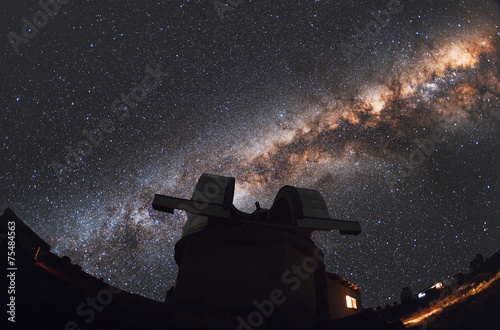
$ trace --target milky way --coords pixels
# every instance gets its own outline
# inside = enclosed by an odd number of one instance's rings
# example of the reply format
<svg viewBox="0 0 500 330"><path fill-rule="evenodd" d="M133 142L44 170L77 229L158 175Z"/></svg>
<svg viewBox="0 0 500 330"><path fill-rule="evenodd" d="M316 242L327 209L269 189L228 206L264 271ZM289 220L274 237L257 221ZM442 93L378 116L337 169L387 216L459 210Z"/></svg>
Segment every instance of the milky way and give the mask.
<svg viewBox="0 0 500 330"><path fill-rule="evenodd" d="M11 207L61 255L67 255L84 270L129 291L162 301L175 280L177 269L172 253L187 216L181 212L171 215L151 210L154 193L189 198L202 172L236 177L235 206L250 213L256 200L268 208L280 187L287 185L317 189L324 195L332 218L359 221L364 231L358 236L341 237L337 232L316 232L312 237L326 254L326 267L361 287L365 307L399 300L399 292L406 285L418 290L468 268L468 262L478 251L488 256L496 251L500 237L498 186L500 181L498 168L500 84L499 63L500 49L499 10L488 2L430 2L421 4L401 2L401 10L361 49L354 51L355 33L373 18L369 11L384 9L390 1L347 4L312 0L288 6L242 2L222 22L211 2L152 3L122 6L90 2L62 5L59 13L26 45L20 45L21 55L16 54L6 38L2 71L7 79L2 108L2 152L1 178L2 208ZM166 76L123 120L110 110L110 103L142 82L147 65L160 65ZM96 128L104 117L114 124L114 131L103 135L103 141L77 166L66 166L60 182L53 162L64 164L68 146L75 151L84 131ZM20 32L21 18L39 10L32 2L23 6L12 3L4 5L2 30ZM119 273L120 283L110 277Z"/></svg>

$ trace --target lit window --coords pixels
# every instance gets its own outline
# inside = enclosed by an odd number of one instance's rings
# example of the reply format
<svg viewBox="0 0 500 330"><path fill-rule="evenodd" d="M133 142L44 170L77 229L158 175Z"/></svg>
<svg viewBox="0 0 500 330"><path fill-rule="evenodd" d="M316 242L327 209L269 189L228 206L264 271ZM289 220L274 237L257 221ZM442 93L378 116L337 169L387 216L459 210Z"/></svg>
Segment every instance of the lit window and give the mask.
<svg viewBox="0 0 500 330"><path fill-rule="evenodd" d="M358 309L357 308L357 304L356 299L347 295L346 296L346 303L348 308Z"/></svg>

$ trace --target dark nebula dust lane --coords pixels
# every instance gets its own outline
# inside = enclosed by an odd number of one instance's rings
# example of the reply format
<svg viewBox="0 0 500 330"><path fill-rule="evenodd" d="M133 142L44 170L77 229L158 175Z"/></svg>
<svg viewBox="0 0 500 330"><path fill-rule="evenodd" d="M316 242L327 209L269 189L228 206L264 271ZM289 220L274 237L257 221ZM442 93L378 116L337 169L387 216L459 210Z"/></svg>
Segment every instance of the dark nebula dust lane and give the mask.
<svg viewBox="0 0 500 330"><path fill-rule="evenodd" d="M498 249L500 231L498 151L500 146L500 11L489 1L365 2L300 1L288 5L243 1L221 21L211 2L185 1L116 4L90 1L61 5L58 12L17 54L5 36L0 66L3 74L0 167L1 208L11 207L61 255L67 255L89 273L113 283L113 273L126 281L113 285L161 301L175 281L177 269L173 256L175 243L180 237L186 217L181 211L172 216L151 209L154 193L189 198L202 172L236 177L235 206L250 213L256 200L268 208L280 187L287 185L317 189L325 197L331 217L362 222L363 233L356 237L344 237L335 232L314 232L314 241L325 251L327 270L338 273L362 288L364 306L376 306L398 300L402 287L422 288L466 269L470 258L479 252L488 257ZM22 19L41 9L33 2L15 3L7 0L2 9L2 32L21 34ZM151 71L147 68L158 68L157 83L135 104L120 103L129 116L121 117L112 108L113 100L123 100ZM113 126L92 149L77 165L66 163L88 132L105 121ZM356 39L371 20L384 26L368 32L368 40ZM374 19L377 14L399 5L385 22Z"/></svg>

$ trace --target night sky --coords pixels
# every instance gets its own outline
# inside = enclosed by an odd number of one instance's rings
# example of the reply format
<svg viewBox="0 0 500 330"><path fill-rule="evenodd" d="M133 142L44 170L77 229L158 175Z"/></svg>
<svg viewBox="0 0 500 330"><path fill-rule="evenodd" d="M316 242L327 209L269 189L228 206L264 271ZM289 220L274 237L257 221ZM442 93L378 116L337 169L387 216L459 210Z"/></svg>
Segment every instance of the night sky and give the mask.
<svg viewBox="0 0 500 330"><path fill-rule="evenodd" d="M405 285L417 290L468 269L469 261L479 252L488 257L498 250L500 241L499 172L500 130L500 10L488 1L285 1L235 1L228 7L217 1L61 1L57 15L35 15L41 27L24 27L41 8L35 1L6 0L1 2L1 56L0 213L9 206L51 246L54 253L68 256L84 270L126 290L161 301L176 279L177 267L172 255L186 218L182 211L172 215L152 210L151 203L155 193L190 199L197 180L203 172L236 177L235 206L250 213L256 201L269 208L280 187L290 185L319 190L326 200L331 217L361 222L363 232L358 236L342 236L337 232L314 232L313 239L325 253L327 270L340 274L361 288L364 306L377 306L396 301Z"/></svg>

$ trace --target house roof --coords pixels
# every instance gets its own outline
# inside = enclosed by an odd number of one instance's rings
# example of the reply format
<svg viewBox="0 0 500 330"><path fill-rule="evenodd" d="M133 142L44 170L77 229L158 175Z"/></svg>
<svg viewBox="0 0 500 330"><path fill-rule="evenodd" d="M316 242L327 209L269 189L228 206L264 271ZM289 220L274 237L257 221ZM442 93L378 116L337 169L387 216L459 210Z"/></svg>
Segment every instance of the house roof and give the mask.
<svg viewBox="0 0 500 330"><path fill-rule="evenodd" d="M340 275L338 274L326 272L326 277L334 281L338 281L340 284L344 286L352 289L358 291L360 291L360 288L355 285L344 278Z"/></svg>

